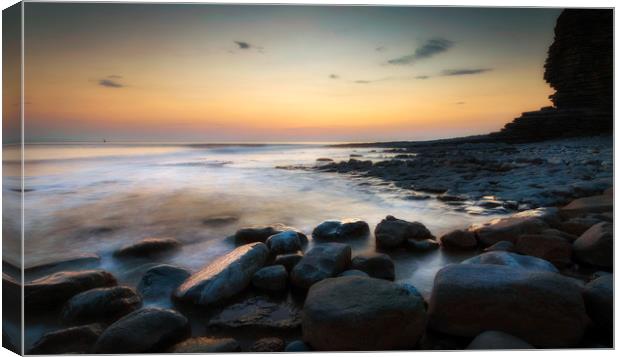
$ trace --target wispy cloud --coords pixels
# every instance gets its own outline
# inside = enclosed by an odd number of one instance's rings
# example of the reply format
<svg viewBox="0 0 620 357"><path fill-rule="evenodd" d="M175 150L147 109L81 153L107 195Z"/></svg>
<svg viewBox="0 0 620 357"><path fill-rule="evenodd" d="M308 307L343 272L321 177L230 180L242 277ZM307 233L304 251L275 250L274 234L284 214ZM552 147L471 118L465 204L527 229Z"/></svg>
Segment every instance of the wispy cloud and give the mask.
<svg viewBox="0 0 620 357"><path fill-rule="evenodd" d="M492 71L492 68L476 68L474 69L453 69L443 70L441 73L442 76L453 76L472 75L479 74L487 72Z"/></svg>
<svg viewBox="0 0 620 357"><path fill-rule="evenodd" d="M105 79L101 79L98 81L98 85L109 88L120 88L125 87L125 85L119 82L112 79L107 78Z"/></svg>
<svg viewBox="0 0 620 357"><path fill-rule="evenodd" d="M423 45L415 49L413 53L392 59L388 60L388 63L394 65L404 65L411 64L422 59L426 59L448 50L454 45L454 42L446 39L440 38L435 38L426 41Z"/></svg>
<svg viewBox="0 0 620 357"><path fill-rule="evenodd" d="M430 78L430 76L426 75L418 75L413 78L415 79L422 80Z"/></svg>
<svg viewBox="0 0 620 357"><path fill-rule="evenodd" d="M263 52L264 48L263 47L252 44L246 41L232 41L237 45L237 49L242 50L255 50L259 52Z"/></svg>
<svg viewBox="0 0 620 357"><path fill-rule="evenodd" d="M330 74L329 77L331 79L339 79L340 77L339 75L335 74Z"/></svg>

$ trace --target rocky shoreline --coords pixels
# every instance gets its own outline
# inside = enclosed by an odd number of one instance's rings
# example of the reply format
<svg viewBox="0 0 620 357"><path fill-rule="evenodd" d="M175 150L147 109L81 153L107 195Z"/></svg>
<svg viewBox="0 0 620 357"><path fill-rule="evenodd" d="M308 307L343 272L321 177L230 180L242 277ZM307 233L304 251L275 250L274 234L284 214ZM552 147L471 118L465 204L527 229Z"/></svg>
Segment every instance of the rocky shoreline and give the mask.
<svg viewBox="0 0 620 357"><path fill-rule="evenodd" d="M358 219L327 221L317 225L310 236L294 228L279 224L262 227L248 227L238 230L234 236L237 248L197 271L169 265L157 265L146 272L137 286L121 286L111 273L100 269L90 269L86 260L83 269L64 270L68 266L60 262L51 267L50 274L30 281L24 286L27 320L35 319L39 311L50 311L64 328L46 333L28 349L31 354L69 353L220 352L252 351L496 349L589 347L606 348L613 346L613 189L607 189L558 207L549 207L527 210L479 225L474 225L436 237L420 222L412 222L389 216L373 227ZM398 269L390 255L396 252L423 252L435 249L469 251L473 257L444 267L437 273L430 297L426 300L413 285L393 280ZM119 248L113 259L150 259L161 254L178 254L178 240L150 238ZM352 256L350 241L374 239L377 251ZM19 285L5 274L3 280L5 289Z"/></svg>

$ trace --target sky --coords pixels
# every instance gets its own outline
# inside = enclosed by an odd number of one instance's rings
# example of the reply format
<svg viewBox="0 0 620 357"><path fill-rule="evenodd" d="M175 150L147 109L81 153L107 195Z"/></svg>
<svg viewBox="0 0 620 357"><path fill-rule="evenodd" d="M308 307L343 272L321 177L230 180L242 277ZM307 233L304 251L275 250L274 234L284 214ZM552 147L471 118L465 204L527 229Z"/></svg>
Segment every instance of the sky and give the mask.
<svg viewBox="0 0 620 357"><path fill-rule="evenodd" d="M419 140L481 134L497 130L523 112L550 105L548 97L553 91L543 80L543 65L560 9L460 8L341 6L276 6L258 5L25 3L25 129L27 141L171 141L213 142L236 141L275 141L282 142Z"/></svg>

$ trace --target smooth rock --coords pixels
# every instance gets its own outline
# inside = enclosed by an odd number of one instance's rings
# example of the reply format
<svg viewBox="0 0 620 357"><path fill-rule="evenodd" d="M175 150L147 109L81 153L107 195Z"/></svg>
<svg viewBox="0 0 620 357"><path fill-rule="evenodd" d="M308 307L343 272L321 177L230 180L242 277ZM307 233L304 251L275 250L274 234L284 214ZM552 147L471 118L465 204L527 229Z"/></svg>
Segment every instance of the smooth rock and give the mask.
<svg viewBox="0 0 620 357"><path fill-rule="evenodd" d="M253 343L249 350L251 352L284 352L284 341L279 338L273 337L271 338L264 338L260 339Z"/></svg>
<svg viewBox="0 0 620 357"><path fill-rule="evenodd" d="M233 329L238 328L246 328L268 330L278 329L289 330L298 328L301 324L301 311L294 305L290 303L277 301L263 296L256 296L240 303L234 304L227 307L210 319L209 324L210 327Z"/></svg>
<svg viewBox="0 0 620 357"><path fill-rule="evenodd" d="M547 224L539 218L527 217L517 217L514 216L505 218L498 218L481 225L473 225L469 230L475 233L480 244L485 247L490 246L500 241L508 241L515 243L519 236L525 234L535 234L539 233L543 230L548 228Z"/></svg>
<svg viewBox="0 0 620 357"><path fill-rule="evenodd" d="M296 340L291 342L287 345L286 346L284 350L286 352L299 352L312 351L311 347L307 345L307 344L300 340Z"/></svg>
<svg viewBox="0 0 620 357"><path fill-rule="evenodd" d="M602 222L593 226L581 235L573 244L573 251L576 259L584 263L591 265L609 269L613 268L613 224L606 222Z"/></svg>
<svg viewBox="0 0 620 357"><path fill-rule="evenodd" d="M535 218L539 219L543 221L550 226L555 227L560 223L560 210L556 207L539 207L539 208L522 211L511 216L517 218Z"/></svg>
<svg viewBox="0 0 620 357"><path fill-rule="evenodd" d="M247 227L240 229L235 233L234 237L236 244L245 244L259 242L265 243L270 236L287 231L293 231L297 232L298 236L303 245L307 242L307 236L302 232L294 228L283 225L278 223L273 225L265 226L257 226Z"/></svg>
<svg viewBox="0 0 620 357"><path fill-rule="evenodd" d="M343 272L338 275L339 277L350 276L356 276L369 277L369 275L365 272L364 272L360 270L350 269Z"/></svg>
<svg viewBox="0 0 620 357"><path fill-rule="evenodd" d="M63 304L69 299L78 293L95 288L112 286L116 285L116 279L109 273L103 270L85 270L87 271L67 272L59 272L33 281L24 285L24 302L28 309L35 310L53 308Z"/></svg>
<svg viewBox="0 0 620 357"><path fill-rule="evenodd" d="M604 330L611 331L613 330L613 320L614 316L613 309L614 302L613 291L613 274L609 274L598 278L590 282L585 286L584 293L584 299L586 308L588 315L593 321L596 326Z"/></svg>
<svg viewBox="0 0 620 357"><path fill-rule="evenodd" d="M148 257L165 253L181 248L181 242L173 238L146 238L140 241L122 247L113 254L118 257Z"/></svg>
<svg viewBox="0 0 620 357"><path fill-rule="evenodd" d="M288 273L285 267L281 265L272 265L260 269L253 275L252 280L252 285L259 289L267 291L276 292L282 291L286 289L288 278Z"/></svg>
<svg viewBox="0 0 620 357"><path fill-rule="evenodd" d="M602 220L591 217L574 217L561 223L559 227L561 230L572 235L580 236L582 234L595 224L599 223Z"/></svg>
<svg viewBox="0 0 620 357"><path fill-rule="evenodd" d="M195 337L186 340L175 345L168 351L171 353L215 353L236 352L240 352L241 348L238 342L233 338L222 338L200 337Z"/></svg>
<svg viewBox="0 0 620 357"><path fill-rule="evenodd" d="M164 352L173 345L184 340L190 336L191 332L187 318L175 311L166 309L148 307L133 312L117 321L104 330L94 346L94 353L116 354L121 353L125 354L130 353Z"/></svg>
<svg viewBox="0 0 620 357"><path fill-rule="evenodd" d="M236 295L244 290L250 284L253 274L264 266L269 254L267 247L262 243L251 243L239 247L227 254L217 259L189 277L185 282L180 285L174 293L174 297L182 301L203 305L218 304Z"/></svg>
<svg viewBox="0 0 620 357"><path fill-rule="evenodd" d="M381 279L351 276L327 279L316 284L310 289L304 306L302 328L303 340L316 350L336 351L341 350L351 351L355 350L376 351L398 349L412 349L424 332L426 324L426 314L423 301L398 284Z"/></svg>
<svg viewBox="0 0 620 357"><path fill-rule="evenodd" d="M562 216L567 217L575 217L590 213L601 213L611 211L613 211L613 196L607 195L599 195L595 196L585 197L574 200L560 210Z"/></svg>
<svg viewBox="0 0 620 357"><path fill-rule="evenodd" d="M419 240L433 239L434 238L431 233L422 223L416 222L410 222L388 215L375 228L375 232L376 245L381 248L385 248L389 249L396 248L403 245L408 239Z"/></svg>
<svg viewBox="0 0 620 357"><path fill-rule="evenodd" d="M92 347L99 337L102 332L102 326L98 324L90 324L92 325L77 326L55 331L49 332L43 335L32 347L27 354L86 354L91 353Z"/></svg>
<svg viewBox="0 0 620 357"><path fill-rule="evenodd" d="M576 346L581 340L589 320L586 314L580 286L572 280L556 273L526 270L491 264L453 264L445 267L438 272L435 278L429 308L429 327L436 331L456 336L473 337L485 331L492 330L503 331L520 338L537 347L546 348L555 348Z"/></svg>
<svg viewBox="0 0 620 357"><path fill-rule="evenodd" d="M361 254L354 257L351 262L351 269L355 270L359 270L367 273L370 277L389 280L395 280L395 267L393 262L389 255L380 253L371 252Z"/></svg>
<svg viewBox="0 0 620 357"><path fill-rule="evenodd" d="M361 220L355 219L348 219L343 221L333 220L324 221L313 230L312 235L314 239L319 240L339 241L343 240L366 237L369 233L369 227L367 223Z"/></svg>
<svg viewBox="0 0 620 357"><path fill-rule="evenodd" d="M307 289L318 281L328 278L333 277L347 269L351 262L351 246L339 243L326 243L315 247L305 254L300 262L295 266L291 272L291 282L296 286L300 288Z"/></svg>
<svg viewBox="0 0 620 357"><path fill-rule="evenodd" d="M110 323L131 312L139 308L142 304L142 299L133 288L125 286L115 286L117 287L100 288L92 289L78 294L72 297L64 306L61 313L61 320L66 324L84 324L98 322Z"/></svg>
<svg viewBox="0 0 620 357"><path fill-rule="evenodd" d="M478 243L475 235L473 232L464 230L455 230L440 237L439 241L441 245L444 249L451 250L469 250L476 249Z"/></svg>
<svg viewBox="0 0 620 357"><path fill-rule="evenodd" d="M499 241L491 246L484 249L485 252L498 251L503 251L510 252L514 251L514 245L512 242L508 241Z"/></svg>
<svg viewBox="0 0 620 357"><path fill-rule="evenodd" d="M536 257L521 255L503 251L492 251L467 259L462 262L464 264L490 264L501 265L517 269L522 269L534 271L539 271L558 272L558 269L548 261Z"/></svg>
<svg viewBox="0 0 620 357"><path fill-rule="evenodd" d="M570 242L573 242L579 237L562 231L561 230L549 228L541 231L540 234L545 235L550 235L559 237L564 239Z"/></svg>
<svg viewBox="0 0 620 357"><path fill-rule="evenodd" d="M405 243L407 248L413 251L421 252L425 252L437 249L440 247L440 243L434 239L414 240L416 239L408 239Z"/></svg>
<svg viewBox="0 0 620 357"><path fill-rule="evenodd" d="M519 237L515 245L515 251L521 254L537 257L548 261L559 267L565 267L571 264L572 248L572 244L566 240L557 236L537 234L527 234Z"/></svg>
<svg viewBox="0 0 620 357"><path fill-rule="evenodd" d="M300 262L303 257L302 253L296 252L298 253L290 254L285 254L276 256L274 260L273 265L281 265L285 267L288 272L289 272Z"/></svg>
<svg viewBox="0 0 620 357"><path fill-rule="evenodd" d="M467 349L472 350L493 350L497 349L502 350L531 349L535 348L530 344L517 337L511 335L500 331L485 331L475 337L473 341L468 345Z"/></svg>
<svg viewBox="0 0 620 357"><path fill-rule="evenodd" d="M144 274L138 285L137 289L145 301L169 300L176 289L191 275L190 271L173 265L162 264L151 268Z"/></svg>
<svg viewBox="0 0 620 357"><path fill-rule="evenodd" d="M302 243L297 232L293 231L285 231L271 236L266 240L266 244L269 249L271 254L274 255L294 253L302 249Z"/></svg>

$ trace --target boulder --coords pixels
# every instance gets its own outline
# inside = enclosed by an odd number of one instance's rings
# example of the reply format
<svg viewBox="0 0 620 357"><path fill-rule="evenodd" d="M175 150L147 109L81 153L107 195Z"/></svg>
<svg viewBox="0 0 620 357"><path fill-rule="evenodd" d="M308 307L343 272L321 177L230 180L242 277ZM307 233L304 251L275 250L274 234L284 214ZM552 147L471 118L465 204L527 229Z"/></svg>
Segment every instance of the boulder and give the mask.
<svg viewBox="0 0 620 357"><path fill-rule="evenodd" d="M116 354L165 352L171 346L188 338L191 332L187 318L173 310L149 307L135 311L117 321L105 329L98 339L94 347L94 353Z"/></svg>
<svg viewBox="0 0 620 357"><path fill-rule="evenodd" d="M591 217L585 216L587 217L574 217L567 220L561 223L559 227L562 231L568 233L572 235L579 236L582 234L595 224L600 222L602 220Z"/></svg>
<svg viewBox="0 0 620 357"><path fill-rule="evenodd" d="M541 220L551 227L556 227L560 222L560 210L555 207L541 207L539 208L522 211L511 216L517 218L536 218Z"/></svg>
<svg viewBox="0 0 620 357"><path fill-rule="evenodd" d="M357 270L351 269L343 272L338 275L339 277L350 276L356 276L369 277L369 275L367 273L360 270Z"/></svg>
<svg viewBox="0 0 620 357"><path fill-rule="evenodd" d="M522 254L537 257L548 261L559 267L565 267L571 264L572 248L572 244L566 240L558 236L537 234L527 234L519 237L515 245L515 251Z"/></svg>
<svg viewBox="0 0 620 357"><path fill-rule="evenodd" d="M34 310L54 308L64 304L68 299L81 292L95 288L112 286L116 285L116 280L110 273L103 270L86 270L84 271L71 272L69 271L56 273L33 281L24 285L24 302L28 310Z"/></svg>
<svg viewBox="0 0 620 357"><path fill-rule="evenodd" d="M556 273L521 269L491 264L452 264L441 269L436 275L429 306L429 327L438 332L457 336L474 337L487 330L500 330L520 338L537 347L546 348L554 348L576 346L581 340L589 320L586 314L580 286L573 280Z"/></svg>
<svg viewBox="0 0 620 357"><path fill-rule="evenodd" d="M423 301L398 284L386 280L353 276L327 279L316 284L310 289L304 305L302 326L303 340L316 350L336 351L341 350L349 351L356 350L369 351L401 349L412 349L424 332L426 325L426 314Z"/></svg>
<svg viewBox="0 0 620 357"><path fill-rule="evenodd" d="M113 254L118 257L149 257L155 255L163 254L180 248L182 244L177 239L171 238L146 238L137 242L122 247Z"/></svg>
<svg viewBox="0 0 620 357"><path fill-rule="evenodd" d="M581 216L590 213L600 213L613 211L613 196L607 195L600 195L596 196L585 197L574 200L560 209L561 215L568 218Z"/></svg>
<svg viewBox="0 0 620 357"><path fill-rule="evenodd" d="M500 331L485 331L476 336L468 346L467 349L472 350L492 350L496 349L503 350L528 349L535 349L532 345L519 338Z"/></svg>
<svg viewBox="0 0 620 357"><path fill-rule="evenodd" d="M200 337L193 337L195 338L190 338L182 342L176 344L170 348L169 352L178 354L185 353L215 353L236 352L240 352L241 348L238 342L233 338L222 338Z"/></svg>
<svg viewBox="0 0 620 357"><path fill-rule="evenodd" d="M613 224L606 222L602 222L593 226L581 235L577 240L573 242L573 251L577 260L584 263L595 266L610 269L613 267Z"/></svg>
<svg viewBox="0 0 620 357"><path fill-rule="evenodd" d="M585 287L583 295L587 312L589 316L593 321L596 326L604 330L611 331L613 330L613 316L614 318L613 307L614 300L613 293L613 274L609 274L598 278L588 283Z"/></svg>
<svg viewBox="0 0 620 357"><path fill-rule="evenodd" d="M276 256L274 260L273 265L281 265L285 267L288 272L289 272L300 262L303 257L302 253L296 252L298 253L290 254L285 254Z"/></svg>
<svg viewBox="0 0 620 357"><path fill-rule="evenodd" d="M259 242L265 243L269 237L286 231L295 231L298 235L299 240L303 244L307 244L307 236L302 232L294 228L283 225L278 223L273 225L265 226L256 226L241 228L235 233L234 237L236 244L245 244Z"/></svg>
<svg viewBox="0 0 620 357"><path fill-rule="evenodd" d="M289 230L271 236L266 240L266 244L270 251L271 255L277 255L281 254L294 253L302 249L302 243L297 232Z"/></svg>
<svg viewBox="0 0 620 357"><path fill-rule="evenodd" d="M547 261L536 257L521 255L503 251L493 251L491 252L487 252L471 258L467 259L462 262L464 264L490 264L501 265L517 269L523 269L533 271L541 271L558 272L558 269L554 265Z"/></svg>
<svg viewBox="0 0 620 357"><path fill-rule="evenodd" d="M476 249L478 244L475 234L473 232L464 230L455 230L440 237L439 241L441 245L444 249L451 250L469 250Z"/></svg>
<svg viewBox="0 0 620 357"><path fill-rule="evenodd" d="M500 241L484 249L485 252L499 251L503 251L510 252L514 251L514 245L512 242L508 241Z"/></svg>
<svg viewBox="0 0 620 357"><path fill-rule="evenodd" d="M173 293L191 274L189 270L172 265L162 264L150 268L143 276L138 285L137 289L145 301L151 301L166 300L170 299Z"/></svg>
<svg viewBox="0 0 620 357"><path fill-rule="evenodd" d="M301 312L294 304L275 300L262 296L256 296L242 302L228 306L209 320L209 327L224 329L232 329L243 328L255 330L260 330L273 331L274 329L283 330L291 330L298 329L301 324Z"/></svg>
<svg viewBox="0 0 620 357"><path fill-rule="evenodd" d="M273 292L278 292L283 291L286 289L288 277L288 273L285 267L281 265L272 265L260 269L253 275L252 280L252 285L257 288L263 290Z"/></svg>
<svg viewBox="0 0 620 357"><path fill-rule="evenodd" d="M115 286L117 287L99 288L86 291L73 296L64 306L61 313L61 320L66 324L82 324L98 322L110 323L131 312L139 308L142 304L142 299L133 288L125 286Z"/></svg>
<svg viewBox="0 0 620 357"><path fill-rule="evenodd" d="M333 277L347 269L351 261L351 246L339 243L326 243L315 247L306 253L300 262L295 266L291 272L291 282L297 287L307 289L318 281L328 278Z"/></svg>
<svg viewBox="0 0 620 357"><path fill-rule="evenodd" d="M174 293L174 297L182 301L189 302L200 305L208 305L220 303L236 295L244 290L250 284L253 274L264 266L269 254L267 247L262 243L251 243L239 247L227 254L217 259L189 277L186 281L181 284Z"/></svg>
<svg viewBox="0 0 620 357"><path fill-rule="evenodd" d="M283 352L284 350L285 344L283 340L275 337L265 338L260 339L253 343L249 350L251 352Z"/></svg>
<svg viewBox="0 0 620 357"><path fill-rule="evenodd" d="M561 230L549 228L550 229L545 229L540 232L540 234L544 235L548 235L555 236L562 238L570 242L574 242L578 237L578 236L570 234L566 232L561 231Z"/></svg>
<svg viewBox="0 0 620 357"><path fill-rule="evenodd" d="M37 354L41 355L48 354L86 354L91 353L92 347L99 337L102 331L102 326L98 324L90 324L92 325L76 326L46 333L36 342L28 352L28 354Z"/></svg>
<svg viewBox="0 0 620 357"><path fill-rule="evenodd" d="M440 246L439 242L434 239L414 240L416 239L407 239L406 243L405 243L407 248L413 251L420 252L425 252L433 250L438 249Z"/></svg>
<svg viewBox="0 0 620 357"><path fill-rule="evenodd" d="M394 263L389 255L380 253L370 252L372 253L367 253L361 254L353 258L351 262L351 269L355 270L359 270L367 273L370 277L389 280L395 280L395 270Z"/></svg>
<svg viewBox="0 0 620 357"><path fill-rule="evenodd" d="M300 340L296 340L291 342L285 347L284 352L299 352L312 351L311 347L307 345L307 344Z"/></svg>
<svg viewBox="0 0 620 357"><path fill-rule="evenodd" d="M538 234L543 230L548 228L548 225L542 220L538 218L528 217L518 217L513 216L505 218L498 218L484 224L471 226L468 230L475 233L480 244L484 247L490 246L500 241L508 241L515 243L519 236L525 234Z"/></svg>
<svg viewBox="0 0 620 357"><path fill-rule="evenodd" d="M325 221L320 224L313 230L312 235L315 240L340 241L350 239L366 237L369 233L369 225L364 221L356 219L347 219L342 221L332 220Z"/></svg>
<svg viewBox="0 0 620 357"><path fill-rule="evenodd" d="M388 214L375 228L375 237L377 247L389 249L396 248L403 245L408 239L419 240L433 239L434 238L430 231L421 223L417 222L410 222L396 218Z"/></svg>

